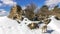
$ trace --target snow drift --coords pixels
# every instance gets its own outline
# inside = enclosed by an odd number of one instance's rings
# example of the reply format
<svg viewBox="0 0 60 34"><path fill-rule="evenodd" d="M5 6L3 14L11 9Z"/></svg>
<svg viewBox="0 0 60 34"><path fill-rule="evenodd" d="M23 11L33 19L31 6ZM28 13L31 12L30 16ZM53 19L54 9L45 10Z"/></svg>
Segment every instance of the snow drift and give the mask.
<svg viewBox="0 0 60 34"><path fill-rule="evenodd" d="M33 22L29 20L30 19L24 18L23 22L22 20L20 24L18 24L16 20L9 19L7 16L3 16L5 17L0 17L0 34L42 34L42 33L41 29L36 29L32 30L27 27L28 24L31 23ZM60 21L56 20L56 19L52 17L49 19L52 19L50 23L48 24L48 28L46 29L50 30L46 33L44 34L60 34L59 31L60 33L59 29L60 30L59 26L60 28ZM27 21L26 22L26 20L27 20ZM25 23L26 23L26 24L25 25ZM52 32L52 30L53 30L53 31Z"/></svg>

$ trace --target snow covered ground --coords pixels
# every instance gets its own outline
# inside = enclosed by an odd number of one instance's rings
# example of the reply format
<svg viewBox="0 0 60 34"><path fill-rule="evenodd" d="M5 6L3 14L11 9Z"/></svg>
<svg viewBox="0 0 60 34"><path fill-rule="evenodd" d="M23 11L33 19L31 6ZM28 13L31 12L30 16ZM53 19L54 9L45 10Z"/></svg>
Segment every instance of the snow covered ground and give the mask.
<svg viewBox="0 0 60 34"><path fill-rule="evenodd" d="M40 28L39 29L35 29L33 30L29 29L27 25L30 23L32 23L32 21L28 20L27 18L24 18L24 19L19 25L16 20L9 19L7 16L3 16L5 17L0 17L0 34L42 34L42 32ZM43 33L46 34L60 34L60 21L57 20L53 17L49 18L52 19L50 23L48 24L48 28L47 33ZM27 20L28 21L24 20L27 19ZM26 24L25 25L25 23L26 23Z"/></svg>

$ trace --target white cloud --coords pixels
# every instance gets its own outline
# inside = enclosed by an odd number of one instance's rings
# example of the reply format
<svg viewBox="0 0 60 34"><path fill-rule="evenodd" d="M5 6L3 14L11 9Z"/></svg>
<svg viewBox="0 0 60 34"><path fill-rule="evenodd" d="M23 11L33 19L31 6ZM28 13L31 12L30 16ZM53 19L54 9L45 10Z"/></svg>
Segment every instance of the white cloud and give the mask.
<svg viewBox="0 0 60 34"><path fill-rule="evenodd" d="M1 4L3 5L7 5L12 6L18 4L12 0L0 0L2 3L0 3Z"/></svg>
<svg viewBox="0 0 60 34"><path fill-rule="evenodd" d="M46 0L45 5L49 6L51 10L53 8L60 3L60 0Z"/></svg>
<svg viewBox="0 0 60 34"><path fill-rule="evenodd" d="M8 12L3 9L0 9L0 16L4 16L8 15Z"/></svg>
<svg viewBox="0 0 60 34"><path fill-rule="evenodd" d="M58 5L56 4L60 3L60 0L46 0L46 5L50 6L51 5Z"/></svg>
<svg viewBox="0 0 60 34"><path fill-rule="evenodd" d="M24 6L22 6L22 10L26 9L26 7Z"/></svg>
<svg viewBox="0 0 60 34"><path fill-rule="evenodd" d="M1 6L2 6L1 2L0 5Z"/></svg>

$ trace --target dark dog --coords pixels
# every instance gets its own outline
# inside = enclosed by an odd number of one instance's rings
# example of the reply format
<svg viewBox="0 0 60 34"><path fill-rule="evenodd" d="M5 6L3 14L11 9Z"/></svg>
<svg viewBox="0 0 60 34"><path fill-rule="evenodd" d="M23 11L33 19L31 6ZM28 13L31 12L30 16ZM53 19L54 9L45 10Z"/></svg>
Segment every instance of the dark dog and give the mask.
<svg viewBox="0 0 60 34"><path fill-rule="evenodd" d="M28 26L30 29L34 29L39 28L38 24L36 23L30 23L32 24L28 24Z"/></svg>

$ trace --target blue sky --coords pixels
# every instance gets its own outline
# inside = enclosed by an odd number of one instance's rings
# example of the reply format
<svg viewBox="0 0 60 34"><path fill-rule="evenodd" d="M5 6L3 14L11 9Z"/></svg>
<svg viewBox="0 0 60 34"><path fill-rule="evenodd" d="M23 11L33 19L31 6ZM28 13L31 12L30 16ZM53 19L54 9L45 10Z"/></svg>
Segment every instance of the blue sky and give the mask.
<svg viewBox="0 0 60 34"><path fill-rule="evenodd" d="M44 5L45 0L12 0L22 7L27 6L25 5L29 5L28 4L33 2L35 4L39 7L42 7L40 6ZM10 11L11 6L6 5L5 7L1 6L3 7L0 7L0 9L5 9L6 11ZM1 0L0 3L2 3Z"/></svg>
<svg viewBox="0 0 60 34"><path fill-rule="evenodd" d="M24 6L28 4L33 2L34 3L38 6L42 6L44 4L45 0L18 0L20 1L16 0L14 1L17 1L18 4L22 6Z"/></svg>

